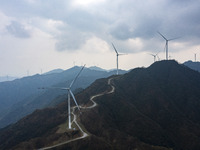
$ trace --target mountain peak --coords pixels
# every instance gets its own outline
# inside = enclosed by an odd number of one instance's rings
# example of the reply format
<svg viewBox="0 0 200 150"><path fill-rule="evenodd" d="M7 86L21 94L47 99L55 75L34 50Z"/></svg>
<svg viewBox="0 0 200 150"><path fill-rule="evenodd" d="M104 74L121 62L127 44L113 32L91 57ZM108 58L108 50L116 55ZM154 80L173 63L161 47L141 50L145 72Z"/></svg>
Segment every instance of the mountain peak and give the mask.
<svg viewBox="0 0 200 150"><path fill-rule="evenodd" d="M89 68L89 69L99 71L108 71L106 70L96 66L92 66L90 67Z"/></svg>
<svg viewBox="0 0 200 150"><path fill-rule="evenodd" d="M48 72L44 73L44 75L46 75L56 73L60 73L64 71L63 69L56 69L52 70Z"/></svg>
<svg viewBox="0 0 200 150"><path fill-rule="evenodd" d="M159 67L163 68L171 66L178 66L179 65L177 61L173 60L160 60L162 61L157 61L150 66L149 68L154 67Z"/></svg>

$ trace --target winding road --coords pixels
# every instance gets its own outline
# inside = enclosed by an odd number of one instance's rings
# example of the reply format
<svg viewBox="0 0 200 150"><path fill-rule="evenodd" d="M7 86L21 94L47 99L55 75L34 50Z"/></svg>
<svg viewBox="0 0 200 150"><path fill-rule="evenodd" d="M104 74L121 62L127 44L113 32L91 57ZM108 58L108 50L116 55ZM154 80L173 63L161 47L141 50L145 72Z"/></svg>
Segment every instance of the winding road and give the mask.
<svg viewBox="0 0 200 150"><path fill-rule="evenodd" d="M46 150L54 148L59 146L64 145L68 143L82 139L88 137L89 135L85 132L83 130L77 121L77 115L74 113L76 108L77 108L77 106L73 106L75 107L72 107L72 113L70 113L74 116L73 119L72 124L75 123L81 132L82 134L83 135L77 138L72 139L58 144L51 146L38 149L40 150ZM111 84L111 80L114 78L110 78L109 80L108 78L108 82L107 84L111 86L111 90L109 91L98 94L95 95L90 98L90 101L92 101L93 105L86 107L84 107L80 106L81 109L91 109L97 106L98 104L93 100L97 97L104 96L102 95L114 93L115 89L116 88L112 85Z"/></svg>

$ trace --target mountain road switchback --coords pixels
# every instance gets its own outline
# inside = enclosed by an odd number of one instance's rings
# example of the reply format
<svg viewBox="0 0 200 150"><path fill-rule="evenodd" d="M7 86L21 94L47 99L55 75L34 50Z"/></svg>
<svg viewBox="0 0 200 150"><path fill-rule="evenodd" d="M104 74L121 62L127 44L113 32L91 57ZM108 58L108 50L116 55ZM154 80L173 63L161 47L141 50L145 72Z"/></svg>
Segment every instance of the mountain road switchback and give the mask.
<svg viewBox="0 0 200 150"><path fill-rule="evenodd" d="M70 113L74 116L72 122L73 124L74 122L79 129L82 134L81 136L76 138L72 139L66 141L52 146L41 148L38 150L47 150L55 148L69 143L75 141L86 138L90 135L84 131L83 130L77 120L77 115L75 114L75 110L77 107L78 106L74 106L73 108L72 106L72 113ZM93 104L91 106L85 107L80 106L81 109L91 109L97 106L98 104L93 100L96 98L104 95L114 93L115 91L115 87L111 84L111 80L114 78L109 78L107 83L110 87L111 85L111 90L109 91L98 94L95 95L90 98L90 100Z"/></svg>

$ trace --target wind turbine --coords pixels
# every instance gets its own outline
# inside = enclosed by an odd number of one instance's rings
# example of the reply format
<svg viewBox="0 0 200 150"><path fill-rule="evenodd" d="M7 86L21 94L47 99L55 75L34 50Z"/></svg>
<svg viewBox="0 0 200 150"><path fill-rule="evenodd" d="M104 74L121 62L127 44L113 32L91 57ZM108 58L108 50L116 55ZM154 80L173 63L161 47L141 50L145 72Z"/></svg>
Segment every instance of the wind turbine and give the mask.
<svg viewBox="0 0 200 150"><path fill-rule="evenodd" d="M51 88L56 89L67 90L68 92L68 126L70 130L71 128L71 112L70 107L71 109L70 104L70 98L71 96L74 101L76 105L80 112L80 107L78 105L74 95L71 90L72 87L75 82L82 71L84 69L85 65L81 68L81 69L77 75L71 83L69 87L67 88L61 87L57 87L43 88L40 89L44 89L53 89Z"/></svg>
<svg viewBox="0 0 200 150"><path fill-rule="evenodd" d="M117 76L118 74L118 56L123 55L127 55L125 54L119 54L115 47L113 43L112 44L112 45L116 53L117 59L116 58L117 68Z"/></svg>
<svg viewBox="0 0 200 150"><path fill-rule="evenodd" d="M162 39L165 39L166 43L165 48L166 46L166 60L168 60L168 42L174 40L179 38L177 38L167 39L166 37L159 32L157 33L164 38Z"/></svg>
<svg viewBox="0 0 200 150"><path fill-rule="evenodd" d="M196 52L195 54L194 52L194 57L195 59L194 59L196 63Z"/></svg>
<svg viewBox="0 0 200 150"><path fill-rule="evenodd" d="M152 53L148 54L154 57L154 63L156 60L156 55L159 59L158 54L159 53L156 54L150 54Z"/></svg>

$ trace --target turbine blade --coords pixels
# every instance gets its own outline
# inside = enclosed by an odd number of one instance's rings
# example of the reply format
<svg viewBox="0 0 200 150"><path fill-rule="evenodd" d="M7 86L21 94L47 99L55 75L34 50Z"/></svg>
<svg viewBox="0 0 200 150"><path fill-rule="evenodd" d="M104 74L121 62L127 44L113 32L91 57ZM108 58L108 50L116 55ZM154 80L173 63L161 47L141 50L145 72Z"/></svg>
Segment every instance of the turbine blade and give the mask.
<svg viewBox="0 0 200 150"><path fill-rule="evenodd" d="M129 55L127 54L118 54L118 56L123 55Z"/></svg>
<svg viewBox="0 0 200 150"><path fill-rule="evenodd" d="M40 87L37 89L55 89L68 90L70 88L58 87Z"/></svg>
<svg viewBox="0 0 200 150"><path fill-rule="evenodd" d="M112 44L112 45L117 55L119 55L113 43Z"/></svg>
<svg viewBox="0 0 200 150"><path fill-rule="evenodd" d="M69 91L75 103L79 110L80 112L80 109L78 105L74 95L70 89Z"/></svg>
<svg viewBox="0 0 200 150"><path fill-rule="evenodd" d="M71 83L69 87L70 89L74 83L75 82L82 71L84 69L85 65L81 68L81 69L77 75Z"/></svg>
<svg viewBox="0 0 200 150"><path fill-rule="evenodd" d="M149 55L154 56L156 55L149 53L148 52Z"/></svg>
<svg viewBox="0 0 200 150"><path fill-rule="evenodd" d="M182 37L178 37L174 38L167 40L170 41L181 38Z"/></svg>
<svg viewBox="0 0 200 150"><path fill-rule="evenodd" d="M160 62L160 59L158 55L157 56L157 57Z"/></svg>
<svg viewBox="0 0 200 150"><path fill-rule="evenodd" d="M167 41L167 37L166 39L164 35L162 35L158 30L157 33L161 36Z"/></svg>

